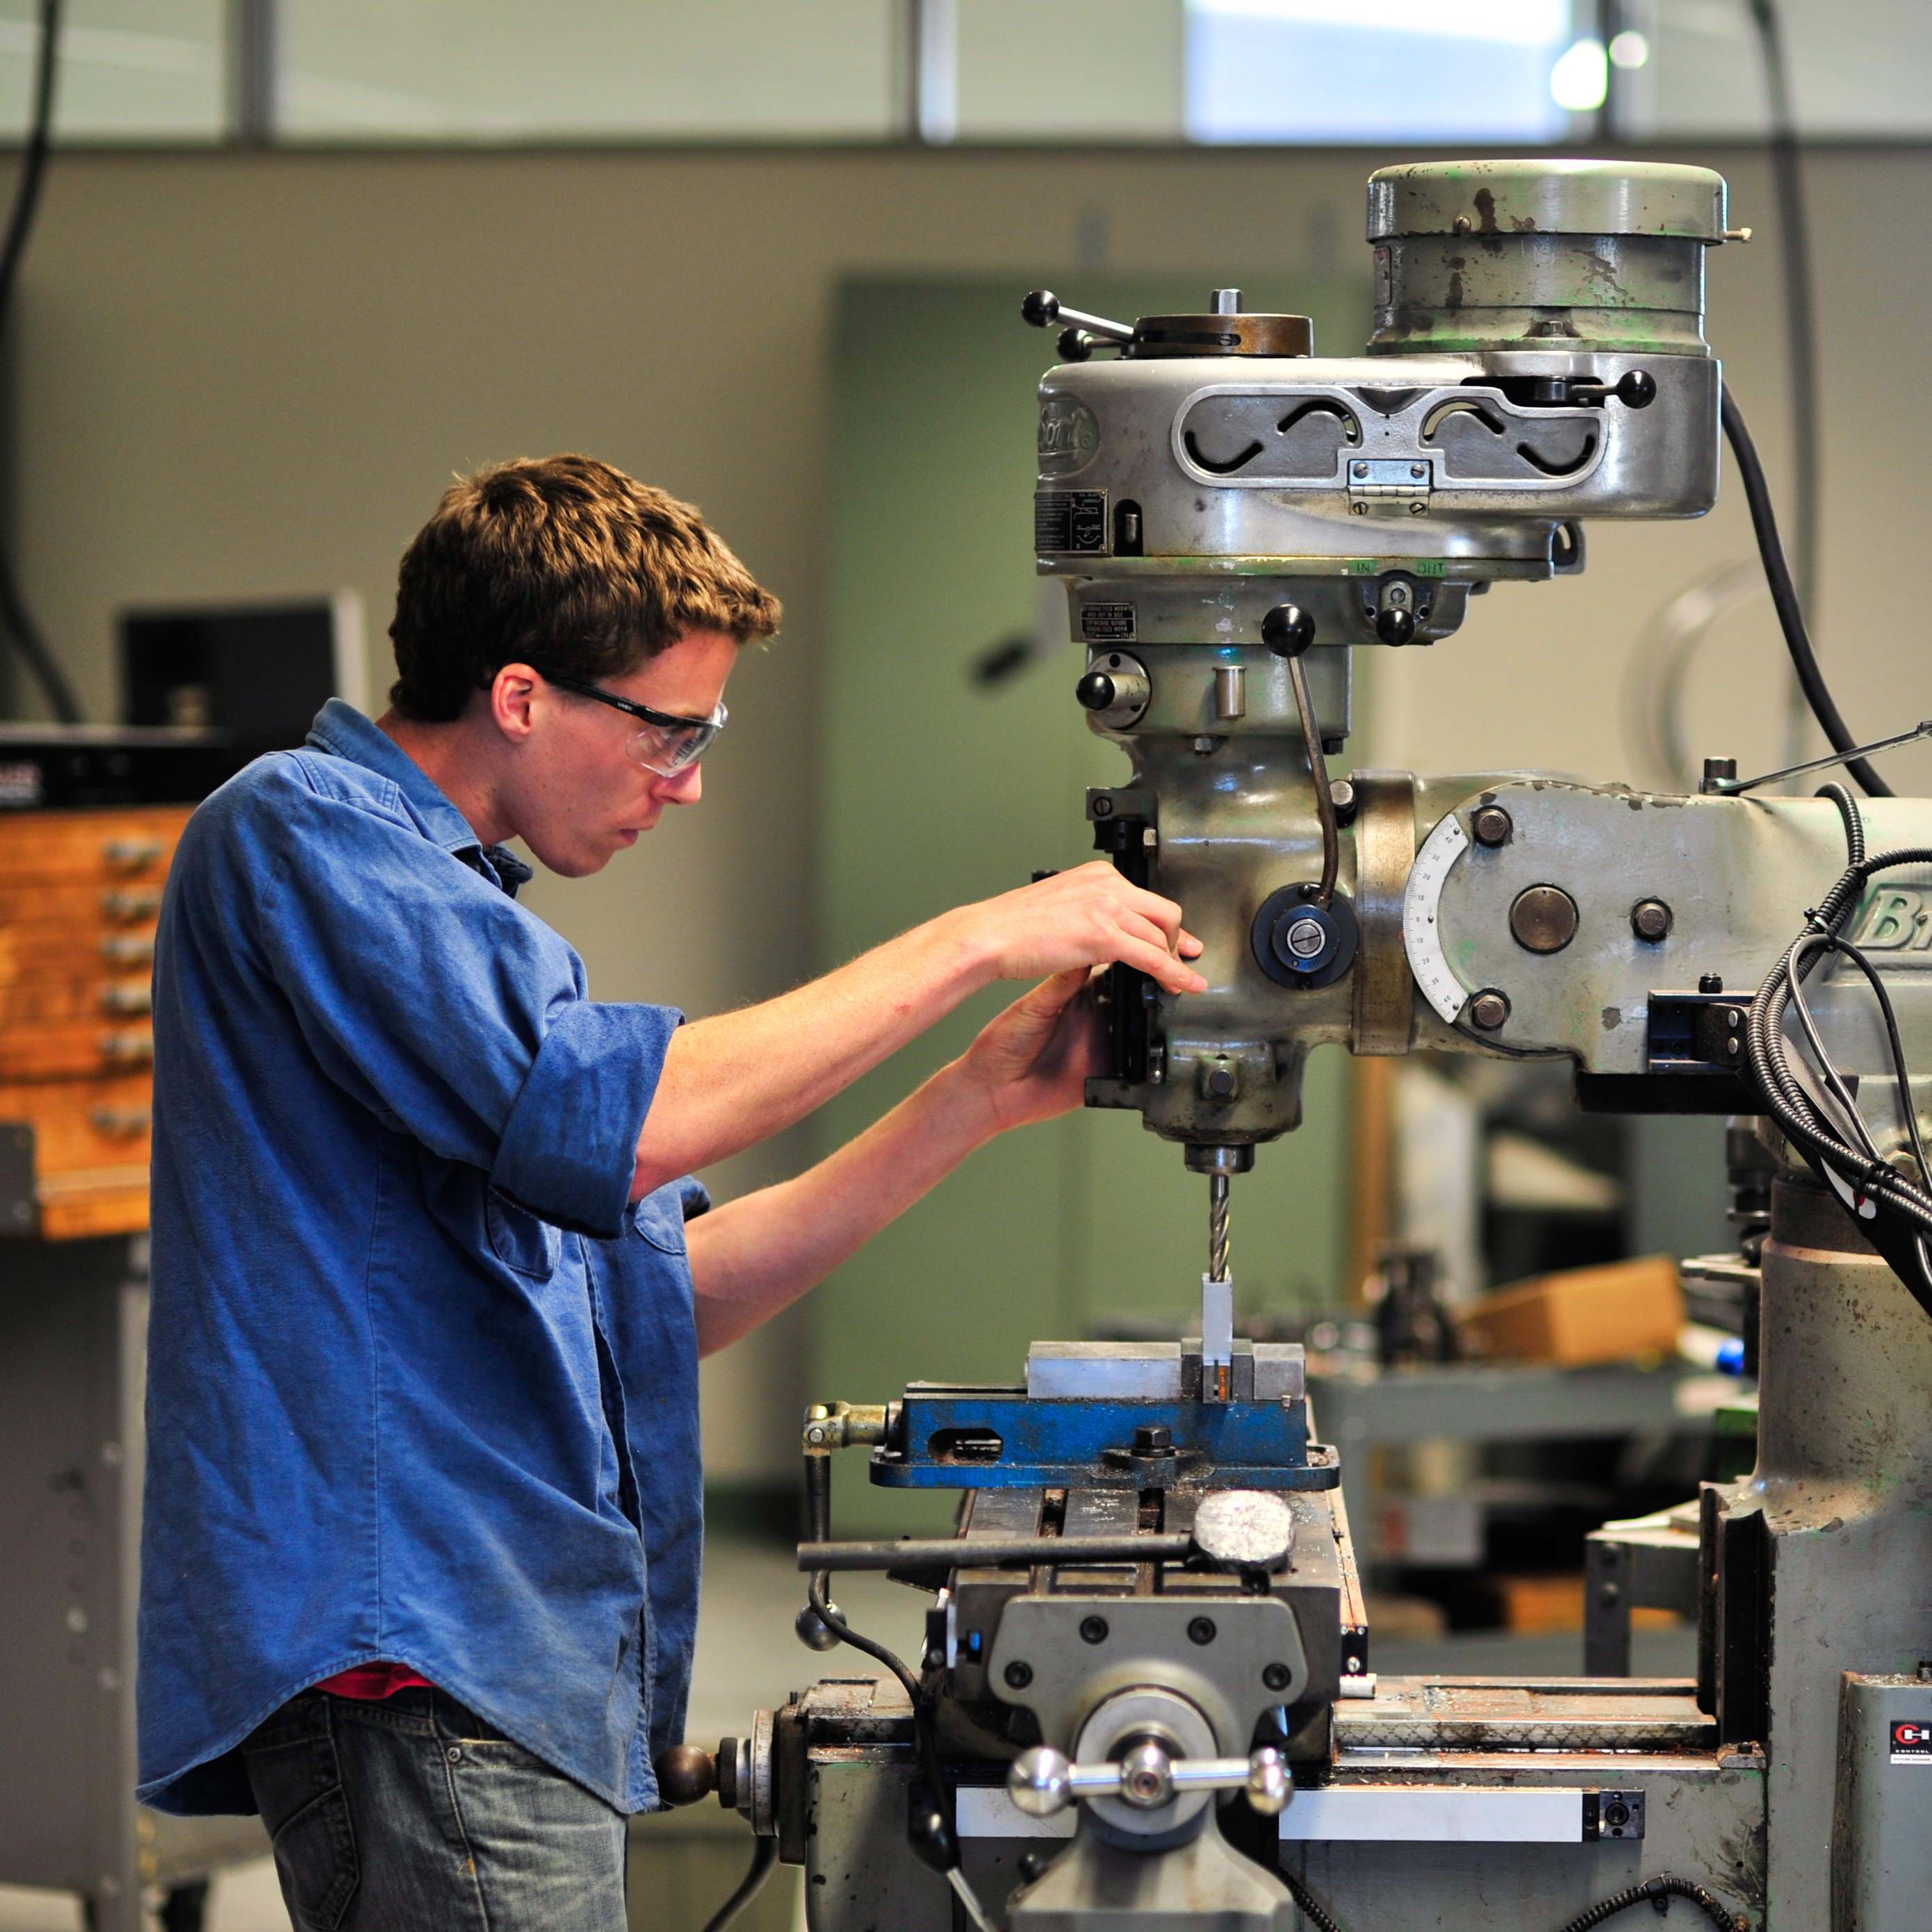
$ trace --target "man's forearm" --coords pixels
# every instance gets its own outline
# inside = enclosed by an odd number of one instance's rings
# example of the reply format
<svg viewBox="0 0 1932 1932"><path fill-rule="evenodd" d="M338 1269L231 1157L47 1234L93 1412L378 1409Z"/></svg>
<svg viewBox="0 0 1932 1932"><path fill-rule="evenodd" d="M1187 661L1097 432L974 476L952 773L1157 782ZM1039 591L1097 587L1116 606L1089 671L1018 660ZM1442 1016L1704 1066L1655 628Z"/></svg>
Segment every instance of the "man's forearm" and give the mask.
<svg viewBox="0 0 1932 1932"><path fill-rule="evenodd" d="M939 1072L860 1137L801 1176L726 1204L687 1225L700 1354L709 1354L736 1340L812 1288L890 1221L921 1197L996 1131L998 1123L982 1091L962 1077L956 1063Z"/></svg>
<svg viewBox="0 0 1932 1932"><path fill-rule="evenodd" d="M674 1036L640 1142L632 1198L761 1142L804 1118L921 1033L996 976L988 961L956 922L943 919L914 929L819 980L769 1002L687 1024Z"/></svg>
<svg viewBox="0 0 1932 1932"><path fill-rule="evenodd" d="M987 902L958 909L898 938L838 970L780 999L682 1027L674 1036L638 1147L632 1198L766 1139L808 1114L988 983L999 978L1042 979L1060 972L1118 961L1149 974L1171 993L1201 992L1208 982L1174 955L1196 956L1200 944L1180 931L1179 907L1125 880L1105 862L1094 862Z"/></svg>

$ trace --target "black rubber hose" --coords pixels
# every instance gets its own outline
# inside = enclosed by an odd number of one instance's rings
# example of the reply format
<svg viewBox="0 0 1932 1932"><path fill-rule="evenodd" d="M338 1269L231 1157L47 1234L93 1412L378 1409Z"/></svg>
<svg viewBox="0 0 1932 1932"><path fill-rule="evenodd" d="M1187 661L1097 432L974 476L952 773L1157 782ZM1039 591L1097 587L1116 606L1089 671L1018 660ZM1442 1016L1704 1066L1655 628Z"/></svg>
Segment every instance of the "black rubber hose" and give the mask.
<svg viewBox="0 0 1932 1932"><path fill-rule="evenodd" d="M1769 590L1802 690L1814 716L1835 752L1845 752L1860 742L1850 730L1824 682L1818 665L1780 536L1762 463L1728 383L1723 390L1721 410L1724 429L1738 464ZM1890 797L1894 793L1864 758L1848 760L1846 769L1868 796Z"/></svg>
<svg viewBox="0 0 1932 1932"><path fill-rule="evenodd" d="M1299 1912L1318 1928L1318 1932L1342 1932L1338 1923L1317 1900L1300 1877L1284 1868L1280 1873Z"/></svg>
<svg viewBox="0 0 1932 1932"><path fill-rule="evenodd" d="M704 1932L724 1932L736 1922L760 1890L778 1862L778 1846L776 1838L761 1837L756 1839L752 1861L744 1878L717 1912L706 1923Z"/></svg>
<svg viewBox="0 0 1932 1932"><path fill-rule="evenodd" d="M1706 1888L1678 1877L1665 1876L1649 1880L1604 1900L1565 1924L1560 1932L1586 1932L1610 1918L1640 1904L1654 1904L1672 1896L1686 1898L1698 1906L1722 1932L1735 1932L1746 1922L1736 1917Z"/></svg>
<svg viewBox="0 0 1932 1932"><path fill-rule="evenodd" d="M60 0L40 0L40 34L32 117L4 241L0 243L0 328L3 326L10 308L20 265L37 209L50 152L52 116L57 60ZM29 612L5 547L0 545L0 621L12 635L18 655L38 683L55 716L63 724L79 724L83 717L71 685L54 658Z"/></svg>

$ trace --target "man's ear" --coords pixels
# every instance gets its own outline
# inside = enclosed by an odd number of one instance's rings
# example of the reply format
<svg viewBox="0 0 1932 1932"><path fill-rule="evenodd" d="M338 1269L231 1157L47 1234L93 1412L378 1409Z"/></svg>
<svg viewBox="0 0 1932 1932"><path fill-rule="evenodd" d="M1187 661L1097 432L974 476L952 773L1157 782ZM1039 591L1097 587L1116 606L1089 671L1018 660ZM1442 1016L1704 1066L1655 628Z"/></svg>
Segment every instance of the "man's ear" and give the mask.
<svg viewBox="0 0 1932 1932"><path fill-rule="evenodd" d="M500 668L486 695L490 716L495 726L514 745L526 743L536 728L536 711L548 698L548 689L536 672L527 664L512 663Z"/></svg>

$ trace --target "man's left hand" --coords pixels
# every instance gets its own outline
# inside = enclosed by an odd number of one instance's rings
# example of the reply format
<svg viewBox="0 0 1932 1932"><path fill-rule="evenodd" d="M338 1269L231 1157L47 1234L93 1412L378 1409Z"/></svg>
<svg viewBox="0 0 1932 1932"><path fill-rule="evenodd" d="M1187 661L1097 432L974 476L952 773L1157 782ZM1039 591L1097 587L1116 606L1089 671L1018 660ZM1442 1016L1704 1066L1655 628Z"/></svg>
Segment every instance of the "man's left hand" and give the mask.
<svg viewBox="0 0 1932 1932"><path fill-rule="evenodd" d="M985 1027L956 1066L960 1076L981 1089L998 1132L1054 1118L1084 1104L1085 1078L1106 1070L1104 1016L1093 998L1097 974L1081 967L1055 974L1010 1006Z"/></svg>

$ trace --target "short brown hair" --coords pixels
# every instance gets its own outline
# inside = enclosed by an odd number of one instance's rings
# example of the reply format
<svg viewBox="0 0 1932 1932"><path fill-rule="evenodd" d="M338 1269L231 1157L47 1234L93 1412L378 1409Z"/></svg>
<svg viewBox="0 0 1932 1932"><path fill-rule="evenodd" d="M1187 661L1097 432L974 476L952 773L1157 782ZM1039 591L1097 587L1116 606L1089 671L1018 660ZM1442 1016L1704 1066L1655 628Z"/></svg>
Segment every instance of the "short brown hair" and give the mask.
<svg viewBox="0 0 1932 1932"><path fill-rule="evenodd" d="M390 701L406 718L430 723L457 718L473 690L488 688L504 664L526 661L539 670L596 682L623 675L693 630L716 630L743 643L776 632L782 608L709 528L696 508L587 455L568 454L493 464L453 485L402 557L392 637L399 674Z"/></svg>

